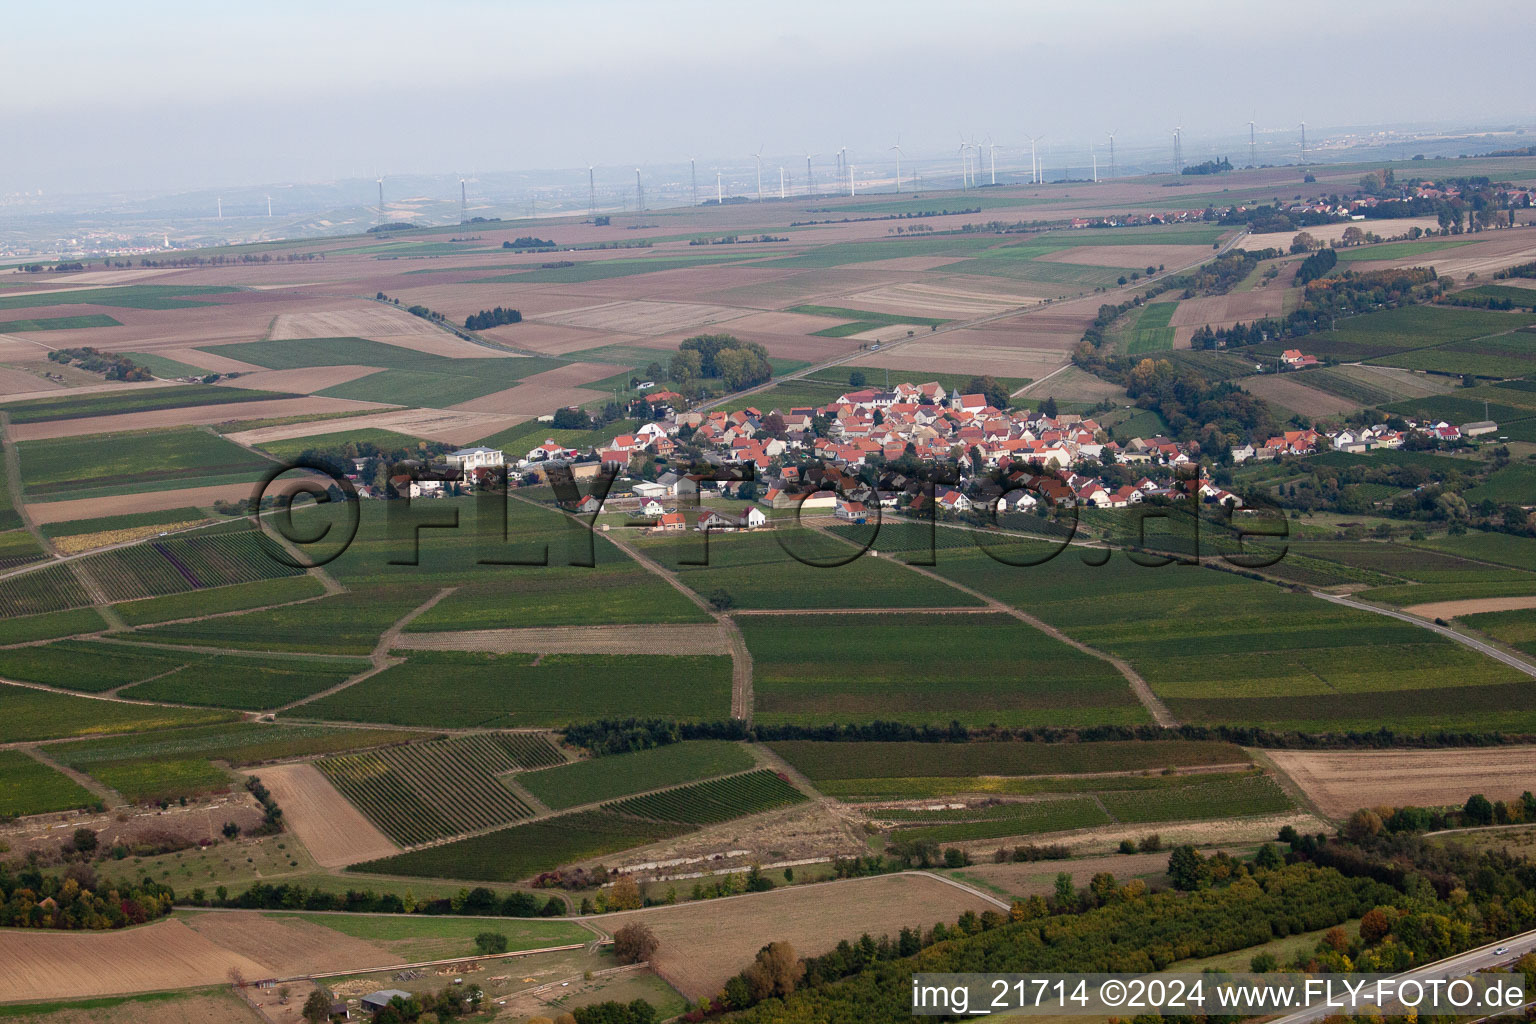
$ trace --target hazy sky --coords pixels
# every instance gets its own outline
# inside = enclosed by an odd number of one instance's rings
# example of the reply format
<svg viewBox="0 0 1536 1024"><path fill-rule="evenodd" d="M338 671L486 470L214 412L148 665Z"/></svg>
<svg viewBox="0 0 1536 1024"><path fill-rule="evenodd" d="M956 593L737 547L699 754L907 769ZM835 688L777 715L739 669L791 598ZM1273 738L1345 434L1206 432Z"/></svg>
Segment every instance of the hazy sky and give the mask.
<svg viewBox="0 0 1536 1024"><path fill-rule="evenodd" d="M950 153L963 132L1009 144L1042 132L1060 147L1118 128L1126 141L1185 125L1187 154L1201 153L1200 139L1236 132L1253 116L1263 126L1531 118L1536 74L1528 4L1512 0L1479 3L1476 32L1446 4L1412 0L1246 2L1077 0L1061 2L776 0L766 3L569 0L562 2L397 2L129 3L84 2L12 6L0 36L0 192L188 187L406 173L609 165L746 156L763 144L771 157L850 146L873 157L900 136L908 153Z"/></svg>

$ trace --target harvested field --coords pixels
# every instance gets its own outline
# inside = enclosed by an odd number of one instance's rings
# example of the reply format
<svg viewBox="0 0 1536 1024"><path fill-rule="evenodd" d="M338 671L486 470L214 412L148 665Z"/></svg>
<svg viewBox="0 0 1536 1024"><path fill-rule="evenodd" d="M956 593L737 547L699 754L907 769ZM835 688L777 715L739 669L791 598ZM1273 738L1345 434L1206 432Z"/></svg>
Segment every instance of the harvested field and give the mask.
<svg viewBox="0 0 1536 1024"><path fill-rule="evenodd" d="M1474 614L1536 608L1536 595L1434 602L1405 606L1402 610L1427 619L1450 619Z"/></svg>
<svg viewBox="0 0 1536 1024"><path fill-rule="evenodd" d="M1086 245L1049 253L1048 261L1089 266L1114 267L1138 267L1155 266L1180 267L1200 261L1210 255L1209 247L1190 245L1123 245L1101 246Z"/></svg>
<svg viewBox="0 0 1536 1024"><path fill-rule="evenodd" d="M501 629L430 633L404 633L392 644L395 649L479 651L496 653L621 654L731 654L730 636L718 625L711 623L706 625L672 624L636 625L597 625L527 629Z"/></svg>
<svg viewBox="0 0 1536 1024"><path fill-rule="evenodd" d="M64 932L0 929L0 959L8 968L0 974L0 1001L42 1001L226 984L232 969L251 979L270 976L272 972L253 959L223 947L176 919L137 928L107 932Z"/></svg>
<svg viewBox="0 0 1536 1024"><path fill-rule="evenodd" d="M603 363L577 362L532 375L510 388L451 407L470 412L528 416L542 415L563 406L578 405L603 397L601 392L578 387L583 384L609 377L624 370L625 366Z"/></svg>
<svg viewBox="0 0 1536 1024"><path fill-rule="evenodd" d="M1266 374L1244 378L1241 385L1244 389L1263 399L1277 404L1311 419L1323 418L1355 411L1361 407L1359 403L1310 387L1287 376Z"/></svg>
<svg viewBox="0 0 1536 1024"><path fill-rule="evenodd" d="M635 336L604 333L554 324L526 320L519 324L494 328L479 332L482 336L503 344L548 355L558 355L594 348L605 344L624 343L635 340Z"/></svg>
<svg viewBox="0 0 1536 1024"><path fill-rule="evenodd" d="M1236 291L1224 294L1180 300L1169 322L1171 326L1196 328L1204 325L1228 326L1239 321L1248 322L1266 317L1276 317L1282 315L1286 289L1277 283L1267 287L1244 291Z"/></svg>
<svg viewBox="0 0 1536 1024"><path fill-rule="evenodd" d="M891 351L870 352L851 361L849 365L877 365L895 370L921 371L941 367L952 373L967 373L1038 379L1067 362L1070 357L1071 344L1041 339L1041 347L1036 347L1036 339L1018 338L1012 347L1000 340L976 337L980 332L969 330L958 330L928 339L918 339Z"/></svg>
<svg viewBox="0 0 1536 1024"><path fill-rule="evenodd" d="M1104 400L1127 401L1127 395L1123 388L1074 366L1067 366L1048 380L1038 380L1022 390L1021 397L1040 401L1049 396L1054 396L1059 400L1083 402L1094 404Z"/></svg>
<svg viewBox="0 0 1536 1024"><path fill-rule="evenodd" d="M264 965L268 975L285 976L356 968L389 966L402 961L398 955L382 947L297 917L270 917L258 914L209 912L186 917L186 926L224 949Z"/></svg>
<svg viewBox="0 0 1536 1024"><path fill-rule="evenodd" d="M140 350L152 351L154 355L173 360L211 372L222 373L244 373L261 370L261 367L210 351L205 351L190 344L156 347L147 341L137 343ZM227 342L252 340L247 337L234 336L220 339Z"/></svg>
<svg viewBox="0 0 1536 1024"><path fill-rule="evenodd" d="M631 301L618 301L542 314L532 318L547 323L640 335L655 335L687 330L737 319L751 311L727 306L692 303L635 300Z"/></svg>
<svg viewBox="0 0 1536 1024"><path fill-rule="evenodd" d="M251 497L252 484L239 482L229 484L125 494L102 497L28 504L28 513L37 524L43 524L143 512L161 511L186 507L209 507L217 500L239 500Z"/></svg>
<svg viewBox="0 0 1536 1024"><path fill-rule="evenodd" d="M1298 231L1246 234L1236 243L1236 248L1252 251L1273 248L1287 252ZM1382 222L1367 223L1361 230L1374 230L1384 238L1405 235L1415 226L1425 229L1438 229L1438 221L1432 217L1398 219ZM1325 244L1340 240L1348 227L1363 227L1359 224L1339 223L1308 227L1303 230Z"/></svg>
<svg viewBox="0 0 1536 1024"><path fill-rule="evenodd" d="M820 955L856 932L895 935L903 926L931 927L934 921L951 922L966 911L1001 910L999 906L956 886L927 875L901 874L778 889L766 893L603 916L598 924L611 932L634 920L644 921L660 940L651 962L657 973L692 1000L716 994L727 979L742 969L765 943L787 939L801 956Z"/></svg>
<svg viewBox="0 0 1536 1024"><path fill-rule="evenodd" d="M1410 805L1430 806L1463 804L1471 794L1481 793L1491 800L1518 798L1521 792L1531 787L1531 779L1536 770L1536 746L1459 749L1343 751L1266 751L1268 758L1293 779L1322 812L1339 819L1362 807Z"/></svg>
<svg viewBox="0 0 1536 1024"><path fill-rule="evenodd" d="M749 333L788 336L805 336L812 335L819 331L838 326L843 321L837 318L786 312L754 312L732 322L731 332L742 336Z"/></svg>
<svg viewBox="0 0 1536 1024"><path fill-rule="evenodd" d="M0 366L0 397L33 392L40 390L58 391L63 386L27 370Z"/></svg>
<svg viewBox="0 0 1536 1024"><path fill-rule="evenodd" d="M517 424L531 416L499 416L459 410L416 409L349 418L343 421L321 420L259 428L227 435L229 440L246 445L259 445L265 442L335 433L341 430L356 431L372 428L385 429L429 440L438 440L453 444L465 444Z"/></svg>
<svg viewBox="0 0 1536 1024"><path fill-rule="evenodd" d="M310 394L343 384L378 371L377 367L349 365L343 366L308 367L279 370L259 370L232 380L219 382L225 386L298 394Z"/></svg>
<svg viewBox="0 0 1536 1024"><path fill-rule="evenodd" d="M1021 293L996 293L973 288L927 283L898 283L849 295L842 301L850 308L903 315L911 315L930 318L967 319L1003 311L1010 308L1036 305L1040 299Z"/></svg>
<svg viewBox="0 0 1536 1024"><path fill-rule="evenodd" d="M1069 860L1053 860L1002 864L976 863L956 873L963 880L975 879L1006 890L1011 897L1024 900L1033 895L1049 896L1053 892L1056 875L1061 872L1070 873L1075 884L1084 888L1095 874L1108 871L1122 884L1133 878L1160 879L1166 872L1168 852L1162 851L1153 853L1103 856Z"/></svg>
<svg viewBox="0 0 1536 1024"><path fill-rule="evenodd" d="M340 794L313 764L306 762L266 766L260 769L260 777L284 812L284 819L318 864L329 869L396 854L400 850L370 823L355 807Z"/></svg>
<svg viewBox="0 0 1536 1024"><path fill-rule="evenodd" d="M328 310L284 313L279 313L274 320L268 340L302 339L307 338L405 336L418 335L452 337L425 320L396 307L377 302L364 302L356 305Z"/></svg>
<svg viewBox="0 0 1536 1024"><path fill-rule="evenodd" d="M12 425L9 432L14 440L23 441L194 425L207 425L239 420L311 415L369 409L387 409L391 407L376 403L317 397L303 397L143 411L109 416L56 420Z"/></svg>

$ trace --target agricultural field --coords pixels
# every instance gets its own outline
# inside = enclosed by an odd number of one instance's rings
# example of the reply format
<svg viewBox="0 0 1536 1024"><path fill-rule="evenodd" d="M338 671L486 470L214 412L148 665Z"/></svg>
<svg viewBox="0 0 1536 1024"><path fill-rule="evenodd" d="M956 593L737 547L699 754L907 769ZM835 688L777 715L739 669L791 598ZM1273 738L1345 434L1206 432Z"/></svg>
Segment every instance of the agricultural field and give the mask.
<svg viewBox="0 0 1536 1024"><path fill-rule="evenodd" d="M878 719L939 726L953 720L966 724L1041 725L1132 724L1147 720L1123 676L1105 662L1082 653L1007 615L884 614L839 616L831 613L817 617L743 616L737 620L753 657L757 721L814 724Z"/></svg>
<svg viewBox="0 0 1536 1024"><path fill-rule="evenodd" d="M325 654L363 655L371 653L383 633L399 619L434 595L435 588L400 583L360 587L305 603L201 620L145 628L135 632L134 638L158 643L286 652L309 652Z"/></svg>
<svg viewBox="0 0 1536 1024"><path fill-rule="evenodd" d="M1173 348L1175 328L1168 326L1179 303L1175 302L1153 302L1145 305L1134 319L1129 317L1124 318L1126 325L1116 333L1117 348L1125 355L1139 355Z"/></svg>
<svg viewBox="0 0 1536 1024"><path fill-rule="evenodd" d="M27 643L107 630L108 625L94 608L85 607L71 610L10 618L0 618L0 644L10 644Z"/></svg>
<svg viewBox="0 0 1536 1024"><path fill-rule="evenodd" d="M183 534L123 547L85 557L77 565L97 581L108 600L116 602L143 597L155 597L195 590L299 576L304 571L277 559L268 543L242 523L235 523L236 529Z"/></svg>
<svg viewBox="0 0 1536 1024"><path fill-rule="evenodd" d="M353 866L350 871L435 878L453 878L477 881L516 881L565 864L601 857L689 832L690 827L669 822L645 821L599 809L544 818L476 836Z"/></svg>
<svg viewBox="0 0 1536 1024"><path fill-rule="evenodd" d="M251 710L258 710L278 707L330 688L369 669L370 663L363 659L301 657L276 655L256 656L217 654L191 660L186 666L125 688L121 692L125 698Z"/></svg>
<svg viewBox="0 0 1536 1024"><path fill-rule="evenodd" d="M703 825L723 822L806 800L806 796L773 771L761 770L669 789L604 805L604 810L653 821Z"/></svg>
<svg viewBox="0 0 1536 1024"><path fill-rule="evenodd" d="M655 717L685 721L715 721L729 716L732 663L724 656L578 655L494 655L465 652L412 652L406 661L336 693L301 706L288 713L291 717L447 728L501 728L554 727L597 718Z"/></svg>
<svg viewBox="0 0 1536 1024"><path fill-rule="evenodd" d="M754 766L753 757L737 742L700 740L682 742L631 753L599 757L521 774L516 782L552 810L560 810L705 778L742 771Z"/></svg>
<svg viewBox="0 0 1536 1024"><path fill-rule="evenodd" d="M117 326L121 326L120 322L111 316L103 314L85 314L76 316L61 316L33 319L0 320L0 334L11 334L58 330L77 330Z"/></svg>
<svg viewBox="0 0 1536 1024"><path fill-rule="evenodd" d="M98 799L87 790L57 770L34 759L22 751L5 749L0 751L0 818L65 810L92 805Z"/></svg>
<svg viewBox="0 0 1536 1024"><path fill-rule="evenodd" d="M272 463L208 431L186 428L148 432L77 436L18 442L16 446L20 462L23 491L29 500L90 496L95 492L131 493L184 487L193 481L203 485L227 478L255 480Z"/></svg>
<svg viewBox="0 0 1536 1024"><path fill-rule="evenodd" d="M637 541L642 551L670 568L676 568L682 581L697 593L707 597L723 589L738 609L786 609L868 607L974 607L978 601L945 585L874 558L856 557L855 548L807 529L800 529L763 534L714 535L709 537L706 567L680 564L683 559L702 559L698 536Z"/></svg>
<svg viewBox="0 0 1536 1024"><path fill-rule="evenodd" d="M106 534L135 531L143 529L170 529L178 525L205 522L209 517L202 511L192 506L174 509L106 516L89 519L63 521L44 524L40 527L44 535L51 540L87 535Z"/></svg>
<svg viewBox="0 0 1536 1024"><path fill-rule="evenodd" d="M316 763L321 772L388 837L405 847L464 833L484 830L534 815L534 810L499 777L511 771L558 762L562 757L541 735L481 733L449 739L328 758Z"/></svg>
<svg viewBox="0 0 1536 1024"><path fill-rule="evenodd" d="M1092 796L1079 796L994 804L983 807L941 811L905 811L881 809L870 812L874 818L893 821L899 826L890 833L894 839L907 841L962 842L1063 831L1109 824L1113 820Z"/></svg>
<svg viewBox="0 0 1536 1024"><path fill-rule="evenodd" d="M1248 764L1250 756L1237 745L1218 741L1169 741L1163 742L1117 741L1054 744L1034 743L1007 743L837 742L797 740L771 742L772 749L814 782L820 791L845 800L912 798L924 798L949 793L990 791L1004 778L1054 777L1113 772L1160 771L1164 769Z"/></svg>
<svg viewBox="0 0 1536 1024"><path fill-rule="evenodd" d="M230 716L182 712L187 718L146 724L141 728L157 730L138 735L93 739L50 746L49 752L57 761L93 776L131 800L173 799L228 786L230 776L210 762L221 761L237 766L275 760L401 743L424 734L381 730L359 730L310 725L260 725L244 722L197 726L198 721L226 719ZM136 705L120 705L141 710L154 710Z"/></svg>
<svg viewBox="0 0 1536 1024"><path fill-rule="evenodd" d="M203 285L129 285L118 287L62 290L13 296L0 296L0 310L45 307L74 304L87 304L136 309L161 310L192 308L216 304L188 297L222 295L237 291L231 287Z"/></svg>
<svg viewBox="0 0 1536 1024"><path fill-rule="evenodd" d="M297 575L205 590L125 602L112 606L112 611L129 626L140 626L309 600L325 594L325 586L311 575Z"/></svg>
<svg viewBox="0 0 1536 1024"><path fill-rule="evenodd" d="M241 403L293 397L287 394L197 384L92 393L81 395L65 394L16 402L1 406L13 424L37 423L216 405L237 405Z"/></svg>
<svg viewBox="0 0 1536 1024"><path fill-rule="evenodd" d="M530 921L510 920L489 923L483 920L405 915L290 914L268 914L263 916L278 920L301 920L382 947L396 956L400 962L415 962L459 956L468 957L476 952L475 935L489 929L507 936L509 950L533 949L589 941L592 933L574 922L555 920Z"/></svg>
<svg viewBox="0 0 1536 1024"><path fill-rule="evenodd" d="M101 692L176 671L195 660L194 656L146 648L135 648L93 641L61 640L50 644L0 649L0 677L10 680L91 692Z"/></svg>
<svg viewBox="0 0 1536 1024"><path fill-rule="evenodd" d="M0 578L0 619L25 616L36 616L43 613L62 612L92 603L73 568L66 564L56 564Z"/></svg>
<svg viewBox="0 0 1536 1024"><path fill-rule="evenodd" d="M937 571L1024 609L1092 647L1127 659L1180 721L1204 724L1228 722L1317 731L1388 726L1412 730L1497 721L1502 727L1519 729L1531 721L1536 702L1525 699L1519 673L1420 628L1207 568L1173 565L1147 567L1118 554L1098 568L1066 555L1028 568L1011 569L979 553L942 551ZM1041 553L1041 545L1017 544L1007 554Z"/></svg>
<svg viewBox="0 0 1536 1024"><path fill-rule="evenodd" d="M360 429L285 439L259 442L258 446L279 462L293 461L306 451L329 452L346 450L348 445L371 444L385 451L414 450L419 443L417 439L388 429L366 427Z"/></svg>
<svg viewBox="0 0 1536 1024"><path fill-rule="evenodd" d="M861 310L811 305L802 305L789 308L786 312L839 319L846 321L836 326L813 332L813 336L838 338L893 326L928 327L939 326L950 321L942 319L873 312Z"/></svg>
<svg viewBox="0 0 1536 1024"><path fill-rule="evenodd" d="M196 710L103 700L0 683L0 743L164 729L231 720L229 712Z"/></svg>
<svg viewBox="0 0 1536 1024"><path fill-rule="evenodd" d="M885 369L873 362L861 362L856 366L835 366L812 372L802 379L806 381L823 382L841 386L848 390L853 389L849 379L851 373L862 372L868 382L863 386L885 388L888 376L890 387L905 382L916 384L937 382L947 391L958 390L967 391L973 378L981 375L938 371L923 371L904 369ZM1031 382L1029 378L995 376L998 383L1012 392L1028 386Z"/></svg>

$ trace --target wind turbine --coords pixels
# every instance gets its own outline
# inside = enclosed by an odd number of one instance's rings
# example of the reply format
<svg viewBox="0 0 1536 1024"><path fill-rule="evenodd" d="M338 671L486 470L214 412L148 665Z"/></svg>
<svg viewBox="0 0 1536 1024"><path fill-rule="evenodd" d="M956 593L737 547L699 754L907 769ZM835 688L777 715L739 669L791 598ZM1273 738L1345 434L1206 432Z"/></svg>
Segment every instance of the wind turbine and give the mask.
<svg viewBox="0 0 1536 1024"><path fill-rule="evenodd" d="M723 206L723 193L722 178L720 170L717 167L717 206Z"/></svg>
<svg viewBox="0 0 1536 1024"><path fill-rule="evenodd" d="M385 220L385 211L383 189L383 185L384 179L382 175L377 178L376 183L378 188L379 204L378 209L379 225L382 226Z"/></svg>
<svg viewBox="0 0 1536 1024"><path fill-rule="evenodd" d="M812 167L812 157L819 154L806 154L807 178L807 196L814 195L815 191Z"/></svg>
<svg viewBox="0 0 1536 1024"><path fill-rule="evenodd" d="M637 212L644 212L645 204L643 185L641 178L641 169L637 166L635 170L637 185Z"/></svg>
<svg viewBox="0 0 1536 1024"><path fill-rule="evenodd" d="M1248 123L1250 130L1250 167L1257 167L1256 156L1255 125L1255 121L1251 119Z"/></svg>
<svg viewBox="0 0 1536 1024"><path fill-rule="evenodd" d="M693 205L698 206L698 191L695 159L691 155L690 162L691 196Z"/></svg>
<svg viewBox="0 0 1536 1024"><path fill-rule="evenodd" d="M854 167L848 162L849 196L851 197L855 196L856 192L854 172Z"/></svg>
<svg viewBox="0 0 1536 1024"><path fill-rule="evenodd" d="M271 201L271 196L267 194L266 198L267 204L267 215L270 220L273 217Z"/></svg>
<svg viewBox="0 0 1536 1024"><path fill-rule="evenodd" d="M1114 144L1116 131L1112 130L1107 133L1109 142L1109 177L1112 179L1117 176L1117 170Z"/></svg>
<svg viewBox="0 0 1536 1024"><path fill-rule="evenodd" d="M959 152L962 158L962 190L969 187L970 164L969 161L969 149L968 145L962 136L959 148Z"/></svg>
<svg viewBox="0 0 1536 1024"><path fill-rule="evenodd" d="M762 166L761 155L764 147L760 144L760 150L753 156L756 162L757 174L757 201L762 202L763 198L762 189L761 172Z"/></svg>
<svg viewBox="0 0 1536 1024"><path fill-rule="evenodd" d="M588 163L589 189L589 217L595 217L596 204L595 185L595 165Z"/></svg>
<svg viewBox="0 0 1536 1024"><path fill-rule="evenodd" d="M901 163L902 151L899 142L899 135L898 133L897 143L888 149L895 151L897 155L896 160L896 171L895 190L898 195L901 191Z"/></svg>
<svg viewBox="0 0 1536 1024"><path fill-rule="evenodd" d="M1032 183L1038 184L1041 178L1037 153L1037 143L1045 138L1044 136L1029 136L1031 147L1032 177Z"/></svg>
<svg viewBox="0 0 1536 1024"><path fill-rule="evenodd" d="M1303 120L1300 124L1300 142L1301 162L1304 166L1307 162L1306 143L1306 137L1305 132L1306 124Z"/></svg>
<svg viewBox="0 0 1536 1024"><path fill-rule="evenodd" d="M461 224L467 224L469 219L467 212L467 190L466 179L461 177L459 181L461 192Z"/></svg>
<svg viewBox="0 0 1536 1024"><path fill-rule="evenodd" d="M1175 174L1181 174L1183 169L1182 154L1182 126L1178 126L1173 131L1173 169Z"/></svg>
<svg viewBox="0 0 1536 1024"><path fill-rule="evenodd" d="M222 221L222 198L218 197L216 200L217 204L217 214L218 220Z"/></svg>
<svg viewBox="0 0 1536 1024"><path fill-rule="evenodd" d="M782 164L779 168L780 182L780 196L781 200L786 198L786 193L785 170Z"/></svg>
<svg viewBox="0 0 1536 1024"><path fill-rule="evenodd" d="M989 133L986 143L989 157L989 166L990 184L996 186L995 155L996 146L992 138Z"/></svg>
<svg viewBox="0 0 1536 1024"><path fill-rule="evenodd" d="M1090 143L1090 150L1092 162L1092 179L1094 183L1098 183L1099 181L1096 149Z"/></svg>

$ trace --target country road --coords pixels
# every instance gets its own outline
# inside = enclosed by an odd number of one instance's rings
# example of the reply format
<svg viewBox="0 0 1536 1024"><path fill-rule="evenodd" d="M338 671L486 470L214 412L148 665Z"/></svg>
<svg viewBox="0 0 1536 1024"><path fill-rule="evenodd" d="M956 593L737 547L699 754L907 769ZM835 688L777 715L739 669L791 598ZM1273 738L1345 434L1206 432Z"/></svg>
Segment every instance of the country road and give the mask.
<svg viewBox="0 0 1536 1024"><path fill-rule="evenodd" d="M1381 607L1339 595L1333 595L1313 590L1311 595L1330 602L1400 620L1434 632L1492 658L1529 676L1536 678L1536 666L1516 656L1483 642L1431 621L1407 613Z"/></svg>
<svg viewBox="0 0 1536 1024"><path fill-rule="evenodd" d="M1536 930L1526 932L1392 976L1400 981L1411 980L1421 981L1462 976L1514 960L1526 953L1536 951ZM1270 1024L1308 1024L1338 1012L1338 1007L1316 1006L1271 1020ZM1504 949L1505 953L1495 954L1495 949Z"/></svg>

